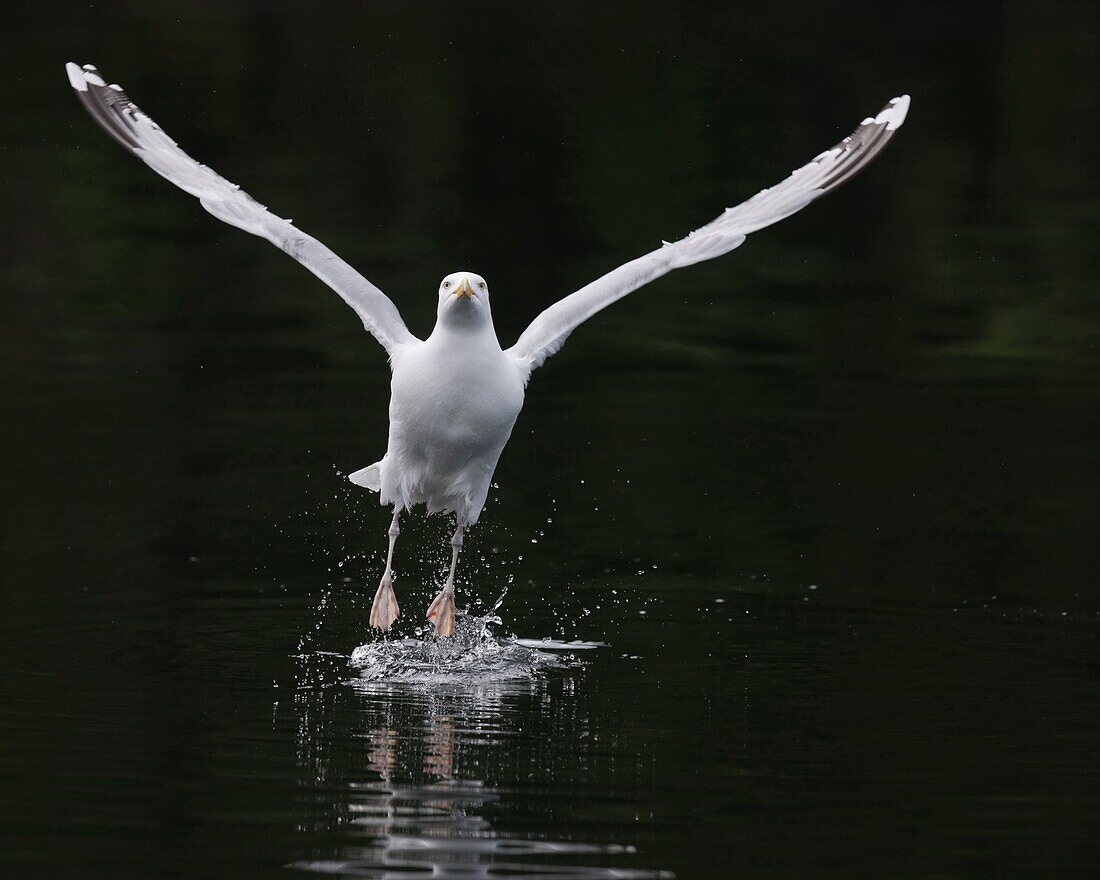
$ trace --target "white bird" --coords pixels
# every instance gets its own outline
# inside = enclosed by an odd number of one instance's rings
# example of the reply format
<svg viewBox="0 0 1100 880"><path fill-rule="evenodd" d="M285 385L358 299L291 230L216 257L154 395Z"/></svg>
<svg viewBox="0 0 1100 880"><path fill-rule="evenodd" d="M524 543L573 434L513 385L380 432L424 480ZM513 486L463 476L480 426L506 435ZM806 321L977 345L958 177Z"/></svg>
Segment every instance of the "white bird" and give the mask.
<svg viewBox="0 0 1100 880"><path fill-rule="evenodd" d="M93 65L66 64L70 84L89 113L111 136L160 175L198 199L207 211L225 222L271 241L329 285L357 312L365 327L387 351L392 372L388 446L381 460L350 475L351 482L380 493L380 504L393 506L385 568L371 608L370 625L387 630L400 613L393 589L393 558L401 513L423 502L429 511L456 514L449 575L426 613L439 637L451 635L455 625L454 580L464 529L477 521L486 499L493 472L524 402L524 392L531 372L560 349L575 327L612 303L670 271L719 256L739 246L750 233L788 217L856 175L884 148L904 121L911 100L905 95L892 99L876 117L864 119L850 136L823 152L775 186L730 209L708 224L617 268L555 303L536 317L510 349L500 346L493 326L487 282L469 270L446 275L439 287L436 326L424 341L409 332L392 301L333 252L182 151L117 85L107 85Z"/></svg>

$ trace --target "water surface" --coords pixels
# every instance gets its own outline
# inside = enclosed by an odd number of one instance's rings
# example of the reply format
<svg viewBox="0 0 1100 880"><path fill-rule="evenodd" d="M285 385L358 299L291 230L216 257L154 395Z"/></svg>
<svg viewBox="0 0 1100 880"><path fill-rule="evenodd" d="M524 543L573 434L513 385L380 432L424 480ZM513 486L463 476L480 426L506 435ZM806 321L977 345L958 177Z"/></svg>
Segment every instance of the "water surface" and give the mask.
<svg viewBox="0 0 1100 880"><path fill-rule="evenodd" d="M618 878L1091 877L1096 873L1097 765L1100 384L1097 379L1097 12L1091 5L1010 3L993 15L942 5L746 7L644 4L629 14L583 6L505 8L386 3L313 9L242 4L185 10L145 4L26 14L2 37L17 103L0 117L6 172L0 181L0 375L4 376L0 441L0 863L10 877L614 877ZM902 90L914 94L912 117L884 155L859 180L719 261L676 273L590 321L535 378L485 514L466 542L458 589L472 617L459 646L436 648L415 631L446 570L448 523L408 517L396 552L402 624L387 644L372 643L367 610L381 568L388 514L344 478L385 448L385 358L340 300L269 245L217 223L102 136L71 98L61 67L66 59L97 62L188 149L341 253L395 298L415 333L430 329L439 277L466 265L490 280L497 328L507 341L553 299L778 180Z"/></svg>

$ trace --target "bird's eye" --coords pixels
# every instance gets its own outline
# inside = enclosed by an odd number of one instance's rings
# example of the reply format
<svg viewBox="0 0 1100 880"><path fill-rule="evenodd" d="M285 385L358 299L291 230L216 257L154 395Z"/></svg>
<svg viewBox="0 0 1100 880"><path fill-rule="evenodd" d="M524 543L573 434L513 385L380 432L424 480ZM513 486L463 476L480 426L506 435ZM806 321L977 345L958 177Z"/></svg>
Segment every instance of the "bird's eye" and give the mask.
<svg viewBox="0 0 1100 880"><path fill-rule="evenodd" d="M480 282L478 286L480 290L485 290L486 286L485 282Z"/></svg>
<svg viewBox="0 0 1100 880"><path fill-rule="evenodd" d="M450 287L452 283L448 281L444 281L443 284L443 288L446 289Z"/></svg>

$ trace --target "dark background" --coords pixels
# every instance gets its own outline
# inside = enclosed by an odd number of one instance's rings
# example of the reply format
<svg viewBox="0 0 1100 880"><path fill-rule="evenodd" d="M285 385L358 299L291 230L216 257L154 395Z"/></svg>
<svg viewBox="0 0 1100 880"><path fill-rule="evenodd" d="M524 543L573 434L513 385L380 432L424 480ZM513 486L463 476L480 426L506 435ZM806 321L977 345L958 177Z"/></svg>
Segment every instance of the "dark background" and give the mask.
<svg viewBox="0 0 1100 880"><path fill-rule="evenodd" d="M455 778L499 792L492 835L638 847L573 861L694 876L1090 876L1096 864L1097 796L1098 357L1100 15L1095 4L365 4L147 3L47 5L9 19L4 36L0 265L0 578L0 856L14 876L267 876L304 859L380 877L377 827L363 843L348 817L349 790L374 774L368 730L388 729L407 780L433 776L400 743L438 743L441 717L458 724ZM883 156L853 183L718 260L669 275L589 321L534 378L487 511L467 545L464 596L490 603L508 583L504 630L605 642L583 669L504 694L353 692L309 660L362 643L388 516L341 476L380 458L386 442L385 356L338 297L268 244L222 225L106 138L69 93L63 62L95 63L191 153L333 248L394 298L414 333L429 333L441 276L468 267L489 279L498 334L507 345L546 304L779 180L903 91L914 96L908 122ZM446 523L410 518L398 554L404 632L411 632L441 572ZM489 722L500 742L462 734ZM449 850L428 865L465 864Z"/></svg>

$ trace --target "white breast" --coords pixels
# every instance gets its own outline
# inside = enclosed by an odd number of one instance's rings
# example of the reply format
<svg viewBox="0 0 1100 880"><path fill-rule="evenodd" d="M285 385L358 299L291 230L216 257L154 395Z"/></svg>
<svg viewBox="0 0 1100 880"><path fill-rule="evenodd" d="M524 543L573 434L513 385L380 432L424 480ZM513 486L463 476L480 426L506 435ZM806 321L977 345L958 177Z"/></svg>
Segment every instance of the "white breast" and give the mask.
<svg viewBox="0 0 1100 880"><path fill-rule="evenodd" d="M462 522L475 522L485 501L494 469L523 403L523 378L517 365L502 352L493 334L436 332L424 343L409 348L394 360L391 388L389 443L381 466L381 500L384 504L400 502L404 508L424 502L430 512L455 511Z"/></svg>

